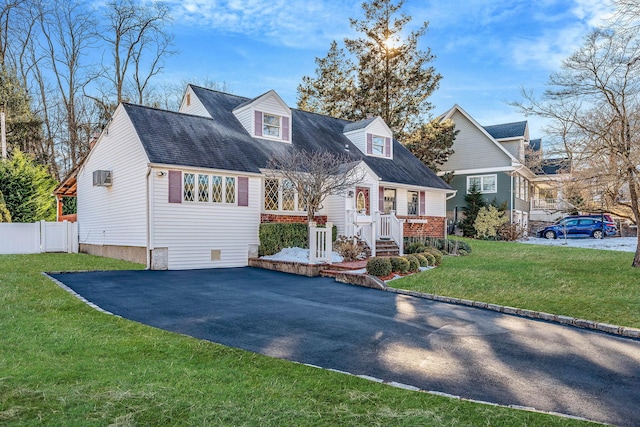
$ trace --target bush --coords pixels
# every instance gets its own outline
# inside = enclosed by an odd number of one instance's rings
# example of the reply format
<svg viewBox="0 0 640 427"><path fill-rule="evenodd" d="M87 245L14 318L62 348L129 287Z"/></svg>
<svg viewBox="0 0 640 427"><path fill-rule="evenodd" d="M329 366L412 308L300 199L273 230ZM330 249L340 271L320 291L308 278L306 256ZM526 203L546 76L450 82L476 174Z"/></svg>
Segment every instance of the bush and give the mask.
<svg viewBox="0 0 640 427"><path fill-rule="evenodd" d="M432 247L428 247L425 252L431 254L434 258L434 264L432 265L436 266L440 265L442 262L443 257L442 252L441 252L437 249Z"/></svg>
<svg viewBox="0 0 640 427"><path fill-rule="evenodd" d="M405 248L404 253L409 254L411 254L423 252L426 248L425 244L421 242L414 242L414 243L407 244Z"/></svg>
<svg viewBox="0 0 640 427"><path fill-rule="evenodd" d="M405 258L408 260L409 264L409 272L415 272L419 271L420 263L418 259L413 255L407 255L403 258Z"/></svg>
<svg viewBox="0 0 640 427"><path fill-rule="evenodd" d="M402 257L391 257L390 261L391 263L391 267L393 272L397 272L401 274L404 274L408 272L410 267L410 263L409 262L406 258Z"/></svg>
<svg viewBox="0 0 640 427"><path fill-rule="evenodd" d="M421 254L427 261L427 266L436 266L436 260L433 254L426 252L422 254Z"/></svg>
<svg viewBox="0 0 640 427"><path fill-rule="evenodd" d="M333 244L333 249L347 261L352 261L366 259L370 256L371 252L367 244L357 236L348 237L340 235Z"/></svg>
<svg viewBox="0 0 640 427"><path fill-rule="evenodd" d="M510 241L515 241L521 239L524 235L524 230L519 224L515 223L508 223L501 226L498 232L498 235L501 240Z"/></svg>
<svg viewBox="0 0 640 427"><path fill-rule="evenodd" d="M428 267L429 265L428 259L422 254L414 254L414 255L418 260L420 264L420 267Z"/></svg>
<svg viewBox="0 0 640 427"><path fill-rule="evenodd" d="M473 225L476 231L476 234L479 239L495 239L501 226L502 226L509 221L502 211L499 211L494 205L490 205L481 208L478 213Z"/></svg>
<svg viewBox="0 0 640 427"><path fill-rule="evenodd" d="M259 228L259 238L260 242L259 251L259 256L270 255L280 252L283 248L291 247L308 248L308 224L304 223L262 223ZM332 230L332 241L335 240L337 228L334 226Z"/></svg>
<svg viewBox="0 0 640 427"><path fill-rule="evenodd" d="M392 268L390 259L385 257L374 257L369 259L366 267L367 273L373 276L380 277L388 276L392 272Z"/></svg>

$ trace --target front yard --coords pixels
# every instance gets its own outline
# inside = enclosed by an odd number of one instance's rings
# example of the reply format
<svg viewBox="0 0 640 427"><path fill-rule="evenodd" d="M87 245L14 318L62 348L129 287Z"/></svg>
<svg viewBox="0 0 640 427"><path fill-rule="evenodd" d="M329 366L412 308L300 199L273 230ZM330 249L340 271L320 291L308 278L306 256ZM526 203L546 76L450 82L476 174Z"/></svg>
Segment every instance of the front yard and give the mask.
<svg viewBox="0 0 640 427"><path fill-rule="evenodd" d="M392 287L539 311L630 327L640 328L640 269L630 268L634 253L603 250L540 246L510 242L492 242L465 239L474 249L468 257L444 257L442 267L393 281Z"/></svg>
<svg viewBox="0 0 640 427"><path fill-rule="evenodd" d="M362 379L263 356L164 331L98 312L64 291L39 272L46 271L140 269L140 265L80 254L44 254L19 256L0 256L0 417L0 424L8 426L50 425L69 426L104 425L327 425L410 425L467 426L484 425L573 426L589 424L548 415L478 404L404 390ZM417 276L423 279L458 269L457 264L470 275L465 258L447 259L447 267ZM476 247L477 253L468 260L477 262L484 248Z"/></svg>

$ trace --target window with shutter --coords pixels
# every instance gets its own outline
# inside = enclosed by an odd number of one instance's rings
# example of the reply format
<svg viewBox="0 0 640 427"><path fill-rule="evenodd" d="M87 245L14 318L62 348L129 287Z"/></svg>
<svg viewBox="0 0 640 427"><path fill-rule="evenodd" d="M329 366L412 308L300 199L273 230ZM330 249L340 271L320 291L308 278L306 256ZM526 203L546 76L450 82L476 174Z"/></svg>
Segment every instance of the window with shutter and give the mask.
<svg viewBox="0 0 640 427"><path fill-rule="evenodd" d="M182 203L182 171L169 170L169 193L168 198L169 203Z"/></svg>

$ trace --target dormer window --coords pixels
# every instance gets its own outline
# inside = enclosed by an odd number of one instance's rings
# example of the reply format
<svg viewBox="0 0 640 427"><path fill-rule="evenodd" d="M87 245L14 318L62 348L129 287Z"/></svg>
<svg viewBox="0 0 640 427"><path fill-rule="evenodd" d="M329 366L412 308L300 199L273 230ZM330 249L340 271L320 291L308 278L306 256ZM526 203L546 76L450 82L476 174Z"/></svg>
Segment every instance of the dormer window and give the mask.
<svg viewBox="0 0 640 427"><path fill-rule="evenodd" d="M263 114L263 135L273 137L279 138L281 134L281 118L280 116L264 113Z"/></svg>
<svg viewBox="0 0 640 427"><path fill-rule="evenodd" d="M385 138L380 136L374 136L376 135L372 136L372 154L381 155L385 155Z"/></svg>

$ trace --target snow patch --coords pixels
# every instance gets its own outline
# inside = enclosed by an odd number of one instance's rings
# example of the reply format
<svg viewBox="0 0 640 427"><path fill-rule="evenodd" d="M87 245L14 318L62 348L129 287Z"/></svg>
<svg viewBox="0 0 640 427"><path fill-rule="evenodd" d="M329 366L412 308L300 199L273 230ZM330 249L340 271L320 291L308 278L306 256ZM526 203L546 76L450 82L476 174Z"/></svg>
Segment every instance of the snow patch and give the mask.
<svg viewBox="0 0 640 427"><path fill-rule="evenodd" d="M284 248L279 252L275 254L261 257L261 259L277 261L285 261L302 263L309 264L309 249L304 249L296 247L291 248ZM337 252L332 252L332 262L335 263L342 262L343 258Z"/></svg>
<svg viewBox="0 0 640 427"><path fill-rule="evenodd" d="M520 243L553 246L561 246L581 248L585 248L620 251L631 252L635 252L637 245L637 237L612 237L601 239L596 239L589 237L571 237L566 239L562 238L554 239L550 239L531 237L530 238L517 241Z"/></svg>

